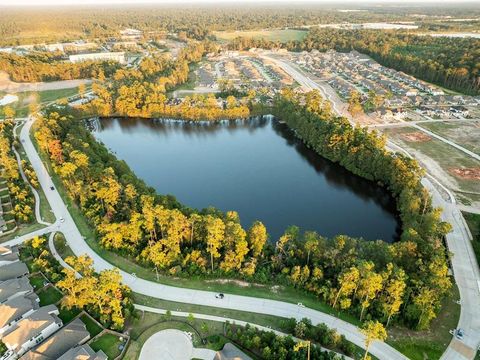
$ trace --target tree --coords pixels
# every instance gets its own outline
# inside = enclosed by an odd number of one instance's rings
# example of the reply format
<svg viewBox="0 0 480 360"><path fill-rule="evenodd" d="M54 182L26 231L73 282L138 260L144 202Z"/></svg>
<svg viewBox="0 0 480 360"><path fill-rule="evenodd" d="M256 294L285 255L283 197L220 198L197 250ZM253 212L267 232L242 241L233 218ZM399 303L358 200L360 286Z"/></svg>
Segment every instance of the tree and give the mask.
<svg viewBox="0 0 480 360"><path fill-rule="evenodd" d="M7 119L14 119L16 114L16 112L13 108L9 106L5 106L4 109L4 118Z"/></svg>
<svg viewBox="0 0 480 360"><path fill-rule="evenodd" d="M351 91L350 96L348 102L348 111L353 115L351 116L355 116L363 112L361 102L361 96L359 92L355 90Z"/></svg>
<svg viewBox="0 0 480 360"><path fill-rule="evenodd" d="M187 318L187 322L191 325L193 325L195 321L195 318L193 314L191 313L189 313Z"/></svg>
<svg viewBox="0 0 480 360"><path fill-rule="evenodd" d="M259 221L255 221L252 225L248 232L248 241L252 252L252 256L255 258L259 257L262 253L266 242L268 237L267 231L264 225Z"/></svg>
<svg viewBox="0 0 480 360"><path fill-rule="evenodd" d="M334 299L332 307L335 308L338 300L339 300L340 296L346 297L350 296L357 286L360 276L360 271L356 267L352 267L346 270L339 276L338 281L340 287L337 291L337 293ZM343 306L342 308L346 308L350 306L349 302L347 307Z"/></svg>
<svg viewBox="0 0 480 360"><path fill-rule="evenodd" d="M225 232L225 225L223 221L208 214L205 219L206 239L207 247L207 251L210 255L211 261L211 267L212 273L214 270L214 258L220 257L219 250L223 241Z"/></svg>
<svg viewBox="0 0 480 360"><path fill-rule="evenodd" d="M366 321L360 330L365 337L364 341L365 343L365 354L364 359L368 359L367 358L369 350L371 344L374 340L385 341L387 337L387 333L384 327L380 322L376 321Z"/></svg>

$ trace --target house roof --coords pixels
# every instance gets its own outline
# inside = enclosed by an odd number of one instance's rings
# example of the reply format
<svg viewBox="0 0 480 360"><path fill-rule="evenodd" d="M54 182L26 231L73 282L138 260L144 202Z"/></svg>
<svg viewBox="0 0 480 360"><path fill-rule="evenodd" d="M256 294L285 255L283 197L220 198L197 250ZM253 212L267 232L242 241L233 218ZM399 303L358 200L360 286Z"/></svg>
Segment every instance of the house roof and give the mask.
<svg viewBox="0 0 480 360"><path fill-rule="evenodd" d="M60 357L59 356L58 360L107 360L108 358L103 351L99 351L95 353L95 351L88 345L81 345L83 346L76 347L68 351Z"/></svg>
<svg viewBox="0 0 480 360"><path fill-rule="evenodd" d="M0 267L0 281L3 281L13 279L20 277L29 273L29 271L27 267L24 263L19 261L14 261L16 262L11 262L4 265Z"/></svg>
<svg viewBox="0 0 480 360"><path fill-rule="evenodd" d="M38 304L39 300L38 296L34 293L32 293L27 295L21 296L8 301L0 305L0 328L2 328L14 320L31 310L35 310L39 308Z"/></svg>
<svg viewBox="0 0 480 360"><path fill-rule="evenodd" d="M58 308L54 305L49 305L40 308L28 316L17 323L3 336L2 341L9 347L16 347L20 346L32 338L36 336L53 323L62 324L61 319L55 314L58 314Z"/></svg>
<svg viewBox="0 0 480 360"><path fill-rule="evenodd" d="M19 293L32 292L33 288L30 283L28 277L24 277L20 278L16 278L0 282L0 303L4 302L8 299Z"/></svg>
<svg viewBox="0 0 480 360"><path fill-rule="evenodd" d="M5 261L7 262L16 261L19 259L18 254L18 249L15 247L13 248L9 246L0 246L0 265L1 267L1 262Z"/></svg>
<svg viewBox="0 0 480 360"><path fill-rule="evenodd" d="M77 345L86 342L90 337L90 333L86 330L86 326L80 319L76 319L45 340L39 345L32 349L20 358L20 360L55 360Z"/></svg>

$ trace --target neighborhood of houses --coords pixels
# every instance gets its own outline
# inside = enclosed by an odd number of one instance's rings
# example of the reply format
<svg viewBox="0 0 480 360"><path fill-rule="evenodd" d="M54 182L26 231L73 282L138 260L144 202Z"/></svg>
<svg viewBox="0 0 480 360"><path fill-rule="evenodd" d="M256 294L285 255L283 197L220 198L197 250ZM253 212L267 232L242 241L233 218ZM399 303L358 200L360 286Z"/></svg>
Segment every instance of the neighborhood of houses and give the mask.
<svg viewBox="0 0 480 360"><path fill-rule="evenodd" d="M378 115L384 117L392 117L398 120L405 118L412 108L416 113L427 117L440 118L445 117L456 118L469 117L469 107L476 107L480 105L480 97L475 97L463 95L446 94L442 89L399 71L385 67L381 65L369 57L356 51L352 51L348 53L341 53L331 50L323 53L316 50L309 52L289 53L290 60L306 71L334 89L340 97L345 100L349 98L352 91L358 91L365 99L371 90L385 99L382 107L378 109Z"/></svg>
<svg viewBox="0 0 480 360"><path fill-rule="evenodd" d="M90 338L90 334L85 323L78 317L65 326L59 316L59 309L53 304L41 306L39 297L29 279L29 271L25 263L19 260L18 249L14 247L0 246L0 340L6 346L7 350L0 358L0 360L106 360L107 356L100 349L97 353L86 343Z"/></svg>

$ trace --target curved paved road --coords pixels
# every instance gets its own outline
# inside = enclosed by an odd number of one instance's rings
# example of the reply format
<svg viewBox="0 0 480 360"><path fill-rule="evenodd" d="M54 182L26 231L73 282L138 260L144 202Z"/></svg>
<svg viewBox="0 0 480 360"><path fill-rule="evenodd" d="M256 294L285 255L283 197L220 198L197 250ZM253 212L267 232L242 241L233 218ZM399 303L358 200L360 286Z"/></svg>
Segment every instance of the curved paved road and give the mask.
<svg viewBox="0 0 480 360"><path fill-rule="evenodd" d="M169 286L141 279L122 271L121 272L123 282L136 292L146 295L166 300L252 312L284 317L294 317L299 320L303 318L309 318L314 324L323 323L332 328L336 329L348 339L360 347L364 347L364 337L356 326L322 312L288 303L266 299L226 294L225 299L216 299L213 292ZM40 184L57 219L64 218L64 222L57 222L43 231L61 231L64 235L73 252L77 255L87 254L93 259L95 269L99 271L114 267L98 255L89 247L81 235L60 195L56 189L50 191L51 180L29 136L30 129L33 123L33 119L28 119L21 132L21 138L27 155L36 173ZM404 360L408 358L384 342L375 341L370 348L370 352L379 359L386 360ZM31 235L15 239L4 244L17 244L31 237Z"/></svg>

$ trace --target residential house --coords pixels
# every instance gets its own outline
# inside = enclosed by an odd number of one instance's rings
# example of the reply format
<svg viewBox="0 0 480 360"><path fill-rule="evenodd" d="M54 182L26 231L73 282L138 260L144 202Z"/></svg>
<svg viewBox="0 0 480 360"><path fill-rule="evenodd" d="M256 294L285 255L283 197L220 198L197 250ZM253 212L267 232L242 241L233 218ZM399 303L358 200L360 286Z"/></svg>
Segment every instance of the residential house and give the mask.
<svg viewBox="0 0 480 360"><path fill-rule="evenodd" d="M125 53L123 52L100 52L96 53L92 53L69 55L69 61L73 63L88 61L115 61L123 64L126 62Z"/></svg>
<svg viewBox="0 0 480 360"><path fill-rule="evenodd" d="M12 279L19 278L29 273L29 271L27 267L23 262L19 261L14 261L16 262L11 262L0 266L0 281L3 281Z"/></svg>
<svg viewBox="0 0 480 360"><path fill-rule="evenodd" d="M60 329L63 325L62 321L58 316L59 312L57 307L54 305L49 305L40 308L21 320L9 329L6 333L1 336L2 341L8 349L14 351L19 358L29 350L39 344L45 339Z"/></svg>
<svg viewBox="0 0 480 360"><path fill-rule="evenodd" d="M0 304L4 303L15 298L33 293L33 288L30 283L28 277L21 277L0 282Z"/></svg>
<svg viewBox="0 0 480 360"><path fill-rule="evenodd" d="M15 298L4 303L0 305L0 336L8 330L16 323L22 319L27 317L39 308L39 298L35 293L31 293L26 295Z"/></svg>
<svg viewBox="0 0 480 360"><path fill-rule="evenodd" d="M90 335L86 328L86 326L80 319L76 319L56 332L51 336L35 347L22 356L19 360L56 360L71 349L86 342L90 337Z"/></svg>
<svg viewBox="0 0 480 360"><path fill-rule="evenodd" d="M0 266L2 266L9 263L15 262L19 260L18 251L19 250L15 247L5 246L0 246ZM1 201L0 204L1 206Z"/></svg>
<svg viewBox="0 0 480 360"><path fill-rule="evenodd" d="M58 360L106 360L108 359L104 352L100 350L100 351L96 352L88 345L81 345L83 346L76 347L68 351L60 357L59 356Z"/></svg>

